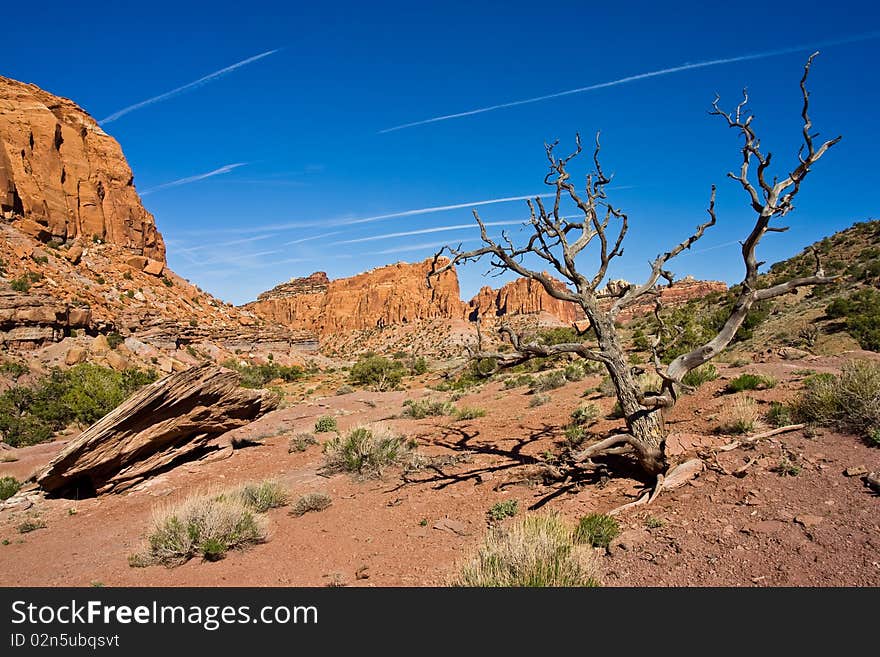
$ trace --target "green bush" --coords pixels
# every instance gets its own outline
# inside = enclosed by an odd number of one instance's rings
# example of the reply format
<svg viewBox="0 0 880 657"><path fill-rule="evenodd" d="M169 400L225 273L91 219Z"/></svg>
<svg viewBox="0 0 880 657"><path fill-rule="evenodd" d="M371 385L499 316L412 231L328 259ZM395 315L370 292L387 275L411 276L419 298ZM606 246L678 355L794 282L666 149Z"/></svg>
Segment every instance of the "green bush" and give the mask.
<svg viewBox="0 0 880 657"><path fill-rule="evenodd" d="M527 374L521 374L521 375L509 377L504 382L504 389L510 389L525 386L532 386L534 382L534 376Z"/></svg>
<svg viewBox="0 0 880 657"><path fill-rule="evenodd" d="M572 382L576 382L582 380L586 375L584 367L578 363L572 363L564 367L563 374L566 380Z"/></svg>
<svg viewBox="0 0 880 657"><path fill-rule="evenodd" d="M493 522L497 522L509 517L514 517L518 512L518 500L507 500L505 501L497 502L487 512L488 519Z"/></svg>
<svg viewBox="0 0 880 657"><path fill-rule="evenodd" d="M832 318L840 318L845 320L846 330L859 344L862 349L873 351L880 351L880 291L873 288L865 288L847 296L838 298L826 307L826 315Z"/></svg>
<svg viewBox="0 0 880 657"><path fill-rule="evenodd" d="M334 432L338 430L338 426L335 417L327 415L325 415L318 418L315 424L314 431L317 433L321 433Z"/></svg>
<svg viewBox="0 0 880 657"><path fill-rule="evenodd" d="M26 374L30 371L28 366L22 363L15 361L7 361L0 364L0 374L8 376L15 380Z"/></svg>
<svg viewBox="0 0 880 657"><path fill-rule="evenodd" d="M534 515L525 517L505 527L491 528L477 555L463 566L460 572L451 582L453 586L472 587L588 587L599 586L597 558L590 548L575 544L572 530L558 515Z"/></svg>
<svg viewBox="0 0 880 657"><path fill-rule="evenodd" d="M368 355L361 358L352 368L349 375L350 381L354 384L364 386L380 392L396 388L400 383L406 371L403 364L380 356Z"/></svg>
<svg viewBox="0 0 880 657"><path fill-rule="evenodd" d="M330 472L346 472L369 476L379 475L384 467L399 463L414 449L415 443L382 430L377 430L366 427L358 427L349 432L345 437L336 436L324 445L326 469Z"/></svg>
<svg viewBox="0 0 880 657"><path fill-rule="evenodd" d="M844 365L839 375L827 374L819 374L811 376L804 380L804 389L791 406L795 417L802 421L833 427L861 435L868 438L880 429L880 364L866 360L851 360Z"/></svg>
<svg viewBox="0 0 880 657"><path fill-rule="evenodd" d="M745 373L729 381L726 387L726 391L730 393L736 393L748 390L760 390L772 388L777 384L775 378L755 374Z"/></svg>
<svg viewBox="0 0 880 657"><path fill-rule="evenodd" d="M118 346L124 342L124 338L117 332L110 332L106 337L108 344L110 348L115 350Z"/></svg>
<svg viewBox="0 0 880 657"><path fill-rule="evenodd" d="M0 477L0 501L6 500L14 495L21 487L21 483L14 478L9 476Z"/></svg>
<svg viewBox="0 0 880 657"><path fill-rule="evenodd" d="M53 433L75 422L84 425L90 425L108 413L138 389L156 379L156 372L130 369L121 372L84 362L66 371L55 370L31 386L14 386L0 395L0 434L5 442L15 446L35 444L49 439Z"/></svg>
<svg viewBox="0 0 880 657"><path fill-rule="evenodd" d="M403 416L415 419L421 419L427 417L453 415L456 411L455 405L447 401L423 399L425 400L407 400L402 403L404 407L402 413Z"/></svg>
<svg viewBox="0 0 880 657"><path fill-rule="evenodd" d="M529 403L529 407L536 407L544 405L550 401L550 395L543 393L539 393L541 394L536 394L530 399Z"/></svg>
<svg viewBox="0 0 880 657"><path fill-rule="evenodd" d="M273 481L261 481L263 482L248 483L242 486L236 493L246 507L260 513L266 512L270 509L285 506L289 500L288 492L278 483Z"/></svg>
<svg viewBox="0 0 880 657"><path fill-rule="evenodd" d="M302 368L297 366L282 366L272 363L256 365L244 364L233 359L228 359L222 363L222 366L235 371L239 374L239 384L245 388L262 388L271 381L279 379L289 383L301 379L305 374Z"/></svg>
<svg viewBox="0 0 880 657"><path fill-rule="evenodd" d="M593 423L597 418L599 414L599 409L594 403L586 403L581 405L573 411L570 416L572 423L578 425L588 425Z"/></svg>
<svg viewBox="0 0 880 657"><path fill-rule="evenodd" d="M792 423L792 414L790 409L784 404L777 402L771 402L770 408L767 414L767 422L776 428L788 425Z"/></svg>
<svg viewBox="0 0 880 657"><path fill-rule="evenodd" d="M616 519L608 515L594 513L581 518L575 531L575 542L586 544L597 547L607 548L613 539L617 537L620 533L620 528Z"/></svg>
<svg viewBox="0 0 880 657"><path fill-rule="evenodd" d="M717 379L719 375L714 365L710 363L707 363L689 372L683 377L682 382L686 385L694 388L698 387L704 383Z"/></svg>
<svg viewBox="0 0 880 657"><path fill-rule="evenodd" d="M21 277L16 279L11 280L10 284L13 291L23 293L27 293L30 289L31 284L29 280L25 275Z"/></svg>

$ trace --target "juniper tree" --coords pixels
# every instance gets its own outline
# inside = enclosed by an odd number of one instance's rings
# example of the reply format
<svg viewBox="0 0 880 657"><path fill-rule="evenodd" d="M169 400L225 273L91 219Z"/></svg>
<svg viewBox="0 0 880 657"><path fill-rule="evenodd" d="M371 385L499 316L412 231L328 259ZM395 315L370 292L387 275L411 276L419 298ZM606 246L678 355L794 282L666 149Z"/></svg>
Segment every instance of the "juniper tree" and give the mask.
<svg viewBox="0 0 880 657"><path fill-rule="evenodd" d="M600 141L597 133L592 160L593 168L582 191L576 188L568 171L569 163L583 152L580 136L576 136L576 150L562 158L555 153L558 142L544 145L550 168L543 182L552 188L552 205L537 197L529 201L528 240L517 245L505 231L499 239L492 239L476 208L473 212L483 245L470 251L447 245L436 254L427 281L457 265L490 258L490 269L500 273L511 272L538 282L550 296L579 306L595 339L595 348L580 341L549 345L527 340L505 324L499 329L514 349L504 352L479 351L475 357L494 360L497 369L509 368L535 358L570 354L605 366L625 419L625 430L591 444L574 456L581 463L601 455L631 453L646 474L657 477L657 493L670 464L667 458L664 416L675 404L686 374L715 357L729 345L754 304L803 287L833 282L837 277L824 275L817 253L815 274L760 287L757 247L767 233L788 230L776 222L794 209L794 200L812 167L841 137L817 144L809 112L809 94L806 83L816 52L806 62L800 84L802 99L802 141L795 166L786 176L770 178L772 153L763 151L748 108L748 91L732 112L722 110L716 95L710 114L719 117L742 137L741 160L737 171L726 174L743 188L756 222L741 244L745 275L724 324L710 340L664 365L658 353L662 332L674 330L664 324L658 311L661 279L671 285L675 277L667 268L672 260L703 237L706 231L716 224L715 185L711 189L706 220L697 226L693 233L653 260L646 279L642 284L603 284L613 261L623 255L623 244L629 228L628 214L612 204L607 195L610 179L600 166ZM660 329L652 340L653 366L663 383L659 391L642 392L615 321L622 311L654 297ZM525 265L525 257L540 259L564 280L562 286L552 275ZM597 258L587 274L584 252L590 245ZM574 204L576 217L563 215L563 204Z"/></svg>

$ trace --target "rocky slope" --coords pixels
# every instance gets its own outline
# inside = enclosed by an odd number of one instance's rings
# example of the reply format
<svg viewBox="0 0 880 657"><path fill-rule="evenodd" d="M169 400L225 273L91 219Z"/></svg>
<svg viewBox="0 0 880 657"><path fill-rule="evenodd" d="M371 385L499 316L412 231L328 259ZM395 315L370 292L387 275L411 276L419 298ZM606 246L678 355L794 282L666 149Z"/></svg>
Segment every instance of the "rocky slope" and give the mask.
<svg viewBox="0 0 880 657"><path fill-rule="evenodd" d="M34 86L0 77L0 350L13 357L23 349L35 367L91 360L120 368L135 365L150 365L168 373L205 360L221 360L237 353L275 354L281 364L304 361L300 347L316 348L315 334L269 323L205 293L167 268L164 243L151 214L142 206L132 176L118 143L103 131L91 117L71 101L50 94Z"/></svg>

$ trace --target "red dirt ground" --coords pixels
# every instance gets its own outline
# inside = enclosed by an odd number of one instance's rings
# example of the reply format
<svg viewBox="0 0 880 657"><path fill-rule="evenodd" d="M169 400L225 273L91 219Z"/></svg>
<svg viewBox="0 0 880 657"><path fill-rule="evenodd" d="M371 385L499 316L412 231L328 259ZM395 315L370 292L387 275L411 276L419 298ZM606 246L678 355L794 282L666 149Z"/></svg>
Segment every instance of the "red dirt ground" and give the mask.
<svg viewBox="0 0 880 657"><path fill-rule="evenodd" d="M516 498L522 510L557 511L574 520L589 512L604 512L636 498L647 482L638 481L623 456L607 462L608 472L582 474L563 483L539 480L544 452L560 452L562 430L585 389L597 386L598 375L551 392L551 402L531 408L526 388L506 390L494 382L456 402L486 409L486 417L456 423L452 418L398 419L405 398L449 396L421 388L389 393L360 392L314 399L271 413L236 433L266 443L237 450L227 460L184 465L129 493L84 500L44 499L29 508L0 510L0 585L280 586L295 585L410 586L443 585L481 541L487 528L486 511L496 502ZM880 500L856 477L843 474L853 465L880 470L880 451L851 436L823 431L809 438L800 430L708 457L709 468L687 486L662 494L654 504L624 512L620 517L623 533L601 559L605 585L666 586L880 585ZM189 494L267 478L276 479L290 490L292 498L311 491L327 492L334 501L328 509L296 518L283 508L268 512L269 541L248 550L232 552L218 563L195 559L180 567L130 568L127 556L142 550L153 509ZM321 414L335 414L342 431L359 424L378 422L418 440L420 454L458 457L464 460L411 472L404 483L399 467L378 479L359 480L348 475L321 476L321 446L288 454L290 435L311 430ZM774 389L748 392L765 411L771 400L785 399L798 389L805 370L834 371L844 359L826 357L794 362L759 363L739 368L719 367L722 377L681 400L669 419L670 445L681 454L731 442L733 437L713 434L733 396L721 393L726 379L745 371L771 374L781 381ZM12 451L18 461L0 463L0 474L22 478L47 461L64 445L57 442ZM26 516L42 518L47 527L22 535L16 528ZM783 457L802 467L795 477L773 471ZM609 412L613 401L593 393L586 398ZM591 429L599 433L620 422L604 418ZM754 459L742 478L729 474Z"/></svg>

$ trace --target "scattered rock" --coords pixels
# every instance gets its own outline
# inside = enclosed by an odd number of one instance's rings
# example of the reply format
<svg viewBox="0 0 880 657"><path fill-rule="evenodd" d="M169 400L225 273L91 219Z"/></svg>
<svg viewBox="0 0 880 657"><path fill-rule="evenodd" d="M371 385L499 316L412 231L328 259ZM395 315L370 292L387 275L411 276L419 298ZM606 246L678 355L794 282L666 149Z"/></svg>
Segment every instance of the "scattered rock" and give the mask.
<svg viewBox="0 0 880 657"><path fill-rule="evenodd" d="M447 518L443 518L434 523L432 528L461 536L466 536L470 534L468 527L465 523Z"/></svg>
<svg viewBox="0 0 880 657"><path fill-rule="evenodd" d="M847 468L844 472L845 475L849 477L855 477L864 475L868 473L867 467L863 466L852 466Z"/></svg>
<svg viewBox="0 0 880 657"><path fill-rule="evenodd" d="M65 364L71 366L75 365L84 361L86 357L87 353L85 349L79 346L72 346L67 352L65 359Z"/></svg>
<svg viewBox="0 0 880 657"><path fill-rule="evenodd" d="M150 275L159 276L163 273L165 266L164 262L162 262L150 259L148 259L143 269L144 272Z"/></svg>
<svg viewBox="0 0 880 657"><path fill-rule="evenodd" d="M73 244L65 253L65 258L70 262L75 265L80 262L84 252L84 249L78 244Z"/></svg>

